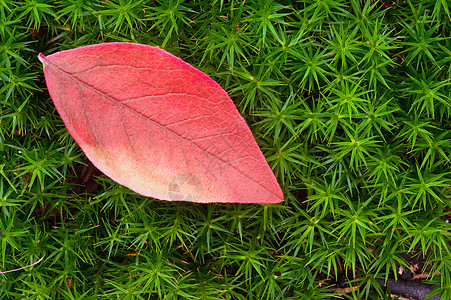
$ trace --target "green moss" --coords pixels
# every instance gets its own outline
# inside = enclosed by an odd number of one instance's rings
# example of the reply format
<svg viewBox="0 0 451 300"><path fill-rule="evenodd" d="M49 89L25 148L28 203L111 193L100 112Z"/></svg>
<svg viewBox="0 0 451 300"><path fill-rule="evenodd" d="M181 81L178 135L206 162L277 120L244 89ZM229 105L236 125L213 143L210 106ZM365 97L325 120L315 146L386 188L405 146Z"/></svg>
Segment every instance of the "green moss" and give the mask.
<svg viewBox="0 0 451 300"><path fill-rule="evenodd" d="M0 271L11 270L31 264L44 257L39 264L19 271L0 274L0 298L63 299L107 298L136 299L323 299L336 294L336 279L358 287L350 299L388 299L374 279L400 276L398 267L409 268L408 255L425 259L430 283L443 299L451 299L450 189L451 35L450 11L446 1L349 1L335 0L313 1L185 1L115 0L103 1L73 0L2 0L0 7ZM66 130L47 93L38 52L48 54L85 45L113 41L128 41L160 46L210 75L227 90L250 125L257 140L283 188L286 200L279 205L263 205L172 203L142 197L96 173Z"/></svg>

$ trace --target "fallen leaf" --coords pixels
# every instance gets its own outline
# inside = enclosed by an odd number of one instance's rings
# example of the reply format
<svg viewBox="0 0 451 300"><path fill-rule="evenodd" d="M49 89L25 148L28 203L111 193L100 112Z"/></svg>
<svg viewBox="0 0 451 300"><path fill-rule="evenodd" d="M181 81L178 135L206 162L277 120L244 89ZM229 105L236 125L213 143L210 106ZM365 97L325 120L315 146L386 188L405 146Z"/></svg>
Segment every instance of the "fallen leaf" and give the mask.
<svg viewBox="0 0 451 300"><path fill-rule="evenodd" d="M283 194L277 181L252 135L251 131L226 92L213 80L202 72L162 49L145 45L129 43L104 43L60 52L47 56L39 53L39 58L44 64L46 83L51 97L69 132L95 166L112 179L143 195L165 200L178 200L198 202L277 203L283 201Z"/></svg>

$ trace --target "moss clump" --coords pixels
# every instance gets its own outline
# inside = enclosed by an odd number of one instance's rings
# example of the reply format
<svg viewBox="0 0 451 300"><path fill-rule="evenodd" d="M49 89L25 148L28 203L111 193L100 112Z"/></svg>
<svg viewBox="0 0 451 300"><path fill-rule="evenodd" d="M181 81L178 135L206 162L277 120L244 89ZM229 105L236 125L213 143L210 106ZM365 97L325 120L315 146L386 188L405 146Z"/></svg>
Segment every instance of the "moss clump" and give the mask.
<svg viewBox="0 0 451 300"><path fill-rule="evenodd" d="M449 7L446 1L341 1L181 1L119 0L99 1L77 0L2 0L0 4L0 218L0 270L5 271L28 265L44 257L39 264L23 270L0 275L0 297L5 298L46 298L229 299L323 299L340 293L336 288L354 286L354 292L345 297L356 299L388 298L376 280L395 278L411 279L410 265L420 266L413 272L429 274L427 282L442 299L451 299L450 193L451 27ZM231 96L246 119L284 190L286 200L279 205L262 205L171 203L139 196L97 172L71 138L57 114L45 88L41 65L36 56L90 44L114 41L130 41L162 47L212 76Z"/></svg>

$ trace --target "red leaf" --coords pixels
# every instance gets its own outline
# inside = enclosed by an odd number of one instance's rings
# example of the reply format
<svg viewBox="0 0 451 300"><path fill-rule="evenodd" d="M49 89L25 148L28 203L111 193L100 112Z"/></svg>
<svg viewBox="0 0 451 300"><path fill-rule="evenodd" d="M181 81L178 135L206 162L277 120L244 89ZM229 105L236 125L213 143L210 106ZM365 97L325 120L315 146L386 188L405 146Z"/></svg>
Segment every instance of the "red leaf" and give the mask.
<svg viewBox="0 0 451 300"><path fill-rule="evenodd" d="M246 124L226 92L208 76L176 57L159 48L131 43L105 43L59 52L49 56L39 55L40 60L45 64L44 71L48 89L56 107L70 133L96 167L114 180L141 194L164 200L181 200L199 202L275 203L283 201L283 194L272 172Z"/></svg>

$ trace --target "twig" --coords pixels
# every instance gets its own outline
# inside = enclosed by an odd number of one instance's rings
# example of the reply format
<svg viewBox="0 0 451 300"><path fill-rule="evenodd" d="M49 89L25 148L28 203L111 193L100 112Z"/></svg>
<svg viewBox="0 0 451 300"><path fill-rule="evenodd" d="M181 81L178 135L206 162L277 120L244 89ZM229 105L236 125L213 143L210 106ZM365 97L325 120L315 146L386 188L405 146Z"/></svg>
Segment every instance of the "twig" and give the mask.
<svg viewBox="0 0 451 300"><path fill-rule="evenodd" d="M39 259L39 260L32 264L28 265L27 266L15 269L6 271L1 271L0 274L4 274L6 273L13 272L25 269L26 268L33 266L39 263L43 260L44 256L43 257Z"/></svg>
<svg viewBox="0 0 451 300"><path fill-rule="evenodd" d="M391 293L413 298L416 299L425 299L424 297L435 288L430 285L419 282L399 280L395 281L394 279L388 279L386 283L381 279L375 279L379 284L385 291L389 286ZM438 294L428 298L430 300L438 300L440 295Z"/></svg>

